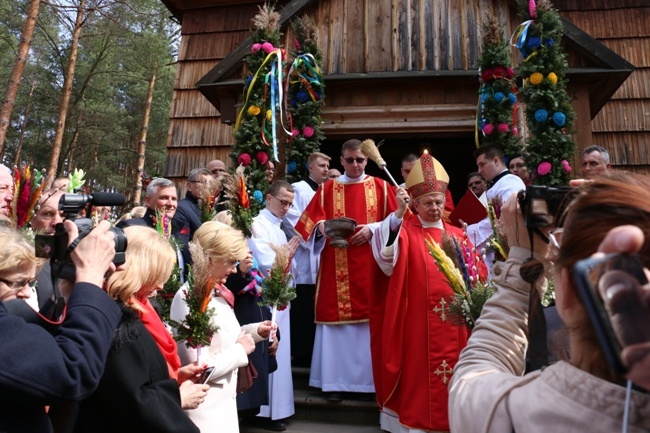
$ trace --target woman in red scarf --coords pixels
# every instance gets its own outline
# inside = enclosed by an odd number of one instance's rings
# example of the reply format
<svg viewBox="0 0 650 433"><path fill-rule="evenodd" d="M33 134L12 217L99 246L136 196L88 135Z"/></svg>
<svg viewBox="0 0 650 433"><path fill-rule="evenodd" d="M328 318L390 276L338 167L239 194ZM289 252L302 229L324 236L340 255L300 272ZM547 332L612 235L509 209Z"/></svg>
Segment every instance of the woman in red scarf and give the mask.
<svg viewBox="0 0 650 433"><path fill-rule="evenodd" d="M110 296L116 300L122 310L122 319L116 331L108 357L104 374L95 393L81 404L75 432L139 432L144 431L194 433L200 431L182 410L197 408L206 396L208 386L194 383L197 376L206 366L189 365L182 368L174 340L151 305L148 298L161 288L171 274L176 258L176 253L167 241L154 230L144 226L133 226L124 229L128 243L126 251L126 269L115 273L107 280L105 288Z"/></svg>

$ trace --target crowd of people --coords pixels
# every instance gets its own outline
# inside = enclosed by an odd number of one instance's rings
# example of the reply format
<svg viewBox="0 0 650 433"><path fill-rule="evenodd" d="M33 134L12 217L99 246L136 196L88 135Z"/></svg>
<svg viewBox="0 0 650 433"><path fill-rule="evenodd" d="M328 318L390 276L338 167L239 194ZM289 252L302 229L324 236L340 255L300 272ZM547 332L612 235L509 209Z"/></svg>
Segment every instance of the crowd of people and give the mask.
<svg viewBox="0 0 650 433"><path fill-rule="evenodd" d="M295 412L291 366L310 367L309 385L320 389L331 404L346 399L377 401L380 429L394 433L433 431L482 432L562 430L575 433L583 430L640 432L650 430L650 324L650 289L646 279L627 273L627 268L605 272L595 289L612 316L612 328L621 345L616 347L625 371L611 369L585 302L578 293L574 265L598 253L639 254L645 267L650 268L650 179L613 171L605 148L588 146L582 154L584 181L575 181L570 201L555 225L530 235L517 196L533 181L523 154L508 157L495 145L482 146L474 154L478 170L467 175L467 189L487 202L499 201L509 252L504 262L483 251L494 230L489 217L470 225L453 226L447 217L454 208L447 171L432 154L406 154L401 163L402 184L394 185L365 173L368 160L358 139L344 142L339 160L343 173L330 166L331 157L318 151L308 158L308 178L292 184L286 182L271 161L265 167L269 184L260 213L253 217L250 238L233 226L225 189L218 194L215 220L202 222L199 202L204 189L228 177L226 164L218 159L188 173L185 198L179 200L175 182L159 177L147 185L143 206L130 210L116 222L127 240L123 264L115 266L116 233L102 217L93 230L80 239L77 225L66 218L57 205L67 189L65 178L41 194L29 224L33 230L48 237L64 227L75 278L62 278L49 262L35 256L34 246L10 223L14 184L7 168L0 165L0 214L7 221L0 229L0 332L2 368L0 375L0 432L237 432L244 422L275 431L285 430ZM428 243L444 243L447 238L476 255L471 278L489 279L496 289L472 330L451 318L449 304L456 294ZM554 283L557 313L566 338L562 359L539 371L527 371L527 349L531 342L528 323L531 294L545 290L549 277ZM274 317L264 301L263 282L280 254L287 255L297 297ZM201 346L180 338L180 328L193 307L188 293L197 281L205 281L208 289L202 311L208 312L209 344ZM177 268L183 285L174 293L167 320L154 298ZM344 248L334 242L327 221L350 217L357 223ZM160 233L161 218L169 221L174 243Z"/></svg>

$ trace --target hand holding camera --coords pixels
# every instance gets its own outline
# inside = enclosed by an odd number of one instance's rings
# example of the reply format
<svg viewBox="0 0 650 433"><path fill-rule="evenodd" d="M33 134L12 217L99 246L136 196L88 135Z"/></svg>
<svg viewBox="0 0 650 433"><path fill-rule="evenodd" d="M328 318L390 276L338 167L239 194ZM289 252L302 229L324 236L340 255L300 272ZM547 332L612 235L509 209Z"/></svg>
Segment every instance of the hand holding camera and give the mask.
<svg viewBox="0 0 650 433"><path fill-rule="evenodd" d="M75 248L69 253L76 270L76 282L87 282L102 287L105 275L107 270L115 270L113 259L115 255L115 247L114 234L110 230L111 227L109 221L101 221L99 225L80 241L76 241L79 235L78 229L74 221L64 221L64 225L68 235L69 243L78 242Z"/></svg>

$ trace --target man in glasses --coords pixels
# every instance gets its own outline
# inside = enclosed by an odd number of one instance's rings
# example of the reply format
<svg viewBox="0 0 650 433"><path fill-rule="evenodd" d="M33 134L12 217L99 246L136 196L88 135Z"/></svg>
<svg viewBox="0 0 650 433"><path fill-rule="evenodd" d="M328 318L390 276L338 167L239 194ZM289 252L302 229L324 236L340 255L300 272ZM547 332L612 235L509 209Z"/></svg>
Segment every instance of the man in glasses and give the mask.
<svg viewBox="0 0 650 433"><path fill-rule="evenodd" d="M305 242L318 233L325 237L324 220L346 217L356 220L358 224L354 234L348 238L349 248L333 248L328 241L320 253L320 264L315 303L316 334L310 374L310 385L329 393L330 400L336 401L345 397L368 399L375 390L370 353L370 290L379 290L379 286L388 281L374 261L370 244L374 230L397 206L394 188L383 180L364 174L367 158L361 151L361 140L351 139L343 144L340 160L345 173L333 181L321 185L296 225L296 231Z"/></svg>
<svg viewBox="0 0 650 433"><path fill-rule="evenodd" d="M290 256L294 255L299 245L299 238L295 235L289 242L282 228L282 221L293 206L294 200L294 188L287 181L277 180L270 185L265 196L266 206L252 221L251 229L252 235L249 241L251 251L258 264L258 268L264 276L268 276L276 255L272 247L283 247ZM282 339L277 349L276 356L278 369L270 375L269 384L269 405L263 405L260 410L260 414L262 427L272 430L279 431L286 429L286 424L283 420L294 414L293 386L291 373L290 316L289 309L277 312L276 319ZM292 274L295 274L295 262L292 261Z"/></svg>
<svg viewBox="0 0 650 433"><path fill-rule="evenodd" d="M296 253L295 259L297 267L295 277L297 298L292 301L291 316L292 361L294 365L310 367L315 333L314 312L314 304L315 290L320 259L320 254L313 254L314 246L311 242L301 244ZM308 159L308 167L309 175L307 179L291 184L295 191L294 205L288 212L285 217L284 231L290 237L295 236L294 228L303 212L315 194L318 187L328 180L329 163L331 159L328 155L317 152L311 154ZM318 242L323 242L325 238L319 237Z"/></svg>

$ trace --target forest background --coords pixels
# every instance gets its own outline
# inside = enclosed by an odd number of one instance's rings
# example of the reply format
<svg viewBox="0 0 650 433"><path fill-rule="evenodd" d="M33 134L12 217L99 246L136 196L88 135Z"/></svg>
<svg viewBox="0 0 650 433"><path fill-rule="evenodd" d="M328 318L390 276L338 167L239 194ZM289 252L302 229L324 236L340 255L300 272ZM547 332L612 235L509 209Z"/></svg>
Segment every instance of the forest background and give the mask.
<svg viewBox="0 0 650 433"><path fill-rule="evenodd" d="M56 177L65 176L75 168L86 170L87 185L94 191L110 191L126 193L130 202L138 197L143 177L161 176L165 157L177 49L180 38L180 25L171 18L169 12L159 0L41 0L33 36L4 141L0 146L2 162L9 167L26 163L34 168L48 171ZM34 0L0 0L0 88L4 93L16 61L16 55L29 9ZM139 155L144 154L144 166L138 167ZM60 103L68 97L67 108ZM73 49L76 40L76 60Z"/></svg>

